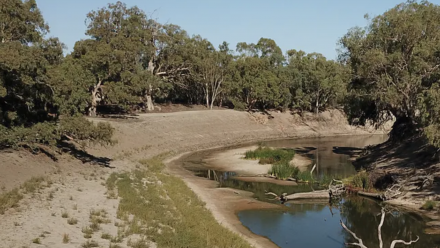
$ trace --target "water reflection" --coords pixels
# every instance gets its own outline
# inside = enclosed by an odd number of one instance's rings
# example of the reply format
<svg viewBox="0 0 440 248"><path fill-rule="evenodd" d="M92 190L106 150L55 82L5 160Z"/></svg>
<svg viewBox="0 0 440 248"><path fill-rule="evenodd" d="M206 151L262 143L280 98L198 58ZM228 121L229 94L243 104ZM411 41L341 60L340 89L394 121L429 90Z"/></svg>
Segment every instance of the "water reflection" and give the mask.
<svg viewBox="0 0 440 248"><path fill-rule="evenodd" d="M379 223L381 206L376 202L365 198L357 197L351 197L332 205L324 203L286 203L289 211L273 210L254 210L242 211L238 215L242 223L254 233L267 237L282 248L292 247L301 248L340 248L345 247L344 242L356 242L339 224L340 219L362 239L368 248L378 247L377 227ZM348 156L341 154L336 154L332 151L334 146L347 147L361 147L386 141L387 136L377 135L370 136L348 136L272 141L265 144L272 147L285 147L294 148L313 159L318 166L316 172L320 176L327 175L350 176L356 172ZM269 201L264 192L269 191L277 194L306 192L320 189L313 185L304 184L296 186L279 185L263 182L246 182L234 179L235 173L208 170L209 166L203 159L213 153L212 151L191 154L183 160L184 167L192 171L197 175L219 182L219 187L226 187L249 191L254 193L254 197L263 201ZM429 235L424 233L425 223L419 216L394 210L387 214L382 230L382 235L384 242L384 247L388 247L393 239L403 239L408 240L420 235L420 240L410 247L416 247L431 248L440 247L440 235Z"/></svg>
<svg viewBox="0 0 440 248"><path fill-rule="evenodd" d="M381 206L376 202L365 198L357 197L353 197L342 201L334 205L298 203L288 203L289 211L259 210L249 210L240 212L238 215L242 223L253 232L260 235L266 236L279 246L283 248L288 247L306 248L315 247L338 248L345 247L343 243L348 243L356 242L352 236L342 229L339 223L340 219L353 231L361 238L366 246L371 248L378 247L377 227L380 221L380 214ZM386 215L382 231L382 237L384 241L384 247L389 247L393 239L401 239L408 240L420 235L420 240L415 244L409 247L439 247L440 243L440 235L428 235L423 232L425 224L413 215L394 210Z"/></svg>
<svg viewBox="0 0 440 248"><path fill-rule="evenodd" d="M336 154L332 151L335 146L342 147L353 147L362 148L368 145L372 145L381 143L387 140L388 136L386 135L362 135L358 136L344 136L326 137L310 138L286 140L280 140L265 142L266 145L272 147L308 148L315 148L313 149L304 149L309 157L313 159L313 164L317 163L316 172L319 176L325 176L336 175L340 177L346 177L352 175L356 172L351 160L349 156L342 154Z"/></svg>

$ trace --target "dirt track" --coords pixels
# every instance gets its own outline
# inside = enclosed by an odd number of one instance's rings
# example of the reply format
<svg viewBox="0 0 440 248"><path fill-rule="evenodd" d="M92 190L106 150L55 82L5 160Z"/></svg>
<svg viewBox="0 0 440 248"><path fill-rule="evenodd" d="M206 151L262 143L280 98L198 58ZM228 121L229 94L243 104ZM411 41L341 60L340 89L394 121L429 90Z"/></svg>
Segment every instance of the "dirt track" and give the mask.
<svg viewBox="0 0 440 248"><path fill-rule="evenodd" d="M19 208L13 209L0 216L2 227L0 238L3 241L1 247L59 247L63 234L68 233L73 241L62 247L77 247L86 240L82 238L81 227L87 224L90 209L105 209L112 219L116 219L117 200L109 199L104 194L106 190L102 184L109 173L134 169L136 161L167 152L177 154L185 152L230 145L265 139L360 134L382 133L385 131L376 131L372 128L358 128L350 126L339 111L324 112L317 118L313 116L303 117L295 116L288 113L271 113L272 117L260 114L251 114L229 110L214 110L212 111L192 111L188 112L143 114L137 120L123 120L93 119L97 121L109 121L116 129L117 145L105 148L99 147L88 150L92 155L112 158L111 166L115 169L102 168L96 165L84 164L66 156L58 162L51 161L42 155L31 155L25 152L0 153L0 171L0 186L6 191L15 187L34 176L48 175L54 181L52 185L31 196L26 196ZM69 212L69 216L75 217L80 222L74 226L66 224L66 219L60 217L61 212ZM45 231L44 246L35 244L30 241L40 236ZM110 224L103 227L104 231L113 234L118 230ZM191 177L184 179L194 191L199 192L190 181ZM222 222L225 217L217 214L216 219ZM104 239L99 245L109 246ZM202 197L202 201L209 201L209 197ZM221 223L230 228L231 224Z"/></svg>

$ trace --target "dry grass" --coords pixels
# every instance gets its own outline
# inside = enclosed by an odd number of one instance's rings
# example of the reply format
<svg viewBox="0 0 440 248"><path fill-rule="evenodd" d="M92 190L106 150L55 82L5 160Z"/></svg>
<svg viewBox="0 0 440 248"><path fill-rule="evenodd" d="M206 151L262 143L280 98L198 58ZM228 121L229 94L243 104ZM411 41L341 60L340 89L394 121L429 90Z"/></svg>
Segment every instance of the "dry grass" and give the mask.
<svg viewBox="0 0 440 248"><path fill-rule="evenodd" d="M128 226L122 235L126 237L133 234L137 234L157 243L158 247L192 247L196 248L215 247L250 247L250 245L238 236L220 225L199 199L186 185L181 179L161 172L164 167L160 156L155 159L139 161L149 168L146 170L136 170L131 173L117 174L112 174L107 181L107 186L109 190L117 189L121 199L117 214L120 219L125 220ZM146 242L135 244L139 247L148 247ZM143 179L154 183L144 186ZM133 216L130 222L128 216Z"/></svg>
<svg viewBox="0 0 440 248"><path fill-rule="evenodd" d="M17 208L19 205L19 201L23 199L25 194L31 193L32 194L52 185L52 181L51 181L44 177L34 177L24 183L18 188L16 188L8 192L0 194L0 214L4 214L7 209L13 208Z"/></svg>
<svg viewBox="0 0 440 248"><path fill-rule="evenodd" d="M68 218L69 216L69 214L65 211L64 211L61 216L63 218Z"/></svg>
<svg viewBox="0 0 440 248"><path fill-rule="evenodd" d="M41 242L40 238L36 238L32 240L32 243L37 244L41 244Z"/></svg>
<svg viewBox="0 0 440 248"><path fill-rule="evenodd" d="M69 218L67 221L69 225L76 225L78 222L79 221L75 218Z"/></svg>
<svg viewBox="0 0 440 248"><path fill-rule="evenodd" d="M83 230L82 231L84 234L84 238L88 238L87 239L91 238L94 232L90 227L85 227L81 229Z"/></svg>
<svg viewBox="0 0 440 248"><path fill-rule="evenodd" d="M66 244L70 242L70 239L69 234L64 234L63 236L63 240L62 240L64 244Z"/></svg>
<svg viewBox="0 0 440 248"><path fill-rule="evenodd" d="M99 247L99 245L96 241L92 240L89 240L81 246L84 248L86 248Z"/></svg>
<svg viewBox="0 0 440 248"><path fill-rule="evenodd" d="M107 233L102 233L101 238L104 239L111 240L112 239L112 235L111 235Z"/></svg>

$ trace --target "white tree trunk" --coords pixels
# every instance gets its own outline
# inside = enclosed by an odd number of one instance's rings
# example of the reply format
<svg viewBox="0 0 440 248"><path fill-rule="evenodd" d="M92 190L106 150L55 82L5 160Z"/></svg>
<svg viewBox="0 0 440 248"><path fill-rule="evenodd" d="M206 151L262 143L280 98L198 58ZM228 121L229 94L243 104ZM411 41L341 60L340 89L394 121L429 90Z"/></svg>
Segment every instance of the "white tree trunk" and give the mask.
<svg viewBox="0 0 440 248"><path fill-rule="evenodd" d="M205 97L206 99L206 105L208 109L210 108L209 99L209 92L208 83L205 83L205 87L206 89L205 93L206 93Z"/></svg>
<svg viewBox="0 0 440 248"><path fill-rule="evenodd" d="M155 109L152 98L152 86L150 83L149 88L146 92L145 97L147 101L146 103L147 107L148 112L149 111L153 111Z"/></svg>
<svg viewBox="0 0 440 248"><path fill-rule="evenodd" d="M95 86L94 87L91 93L91 106L89 108L89 116L94 117L96 117L96 110L98 101L97 97L98 91L100 88L102 84L102 80L99 80L97 85Z"/></svg>

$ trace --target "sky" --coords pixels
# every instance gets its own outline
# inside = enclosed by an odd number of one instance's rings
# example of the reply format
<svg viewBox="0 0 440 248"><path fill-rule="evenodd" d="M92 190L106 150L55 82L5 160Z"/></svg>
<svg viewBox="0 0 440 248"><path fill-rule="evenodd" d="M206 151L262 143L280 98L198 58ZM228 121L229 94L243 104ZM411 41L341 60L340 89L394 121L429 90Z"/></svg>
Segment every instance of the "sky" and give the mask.
<svg viewBox="0 0 440 248"><path fill-rule="evenodd" d="M337 59L337 42L352 27L366 25L365 14L372 16L379 15L405 0L264 0L124 0L128 7L137 6L155 19L162 23L170 23L178 25L192 35L200 35L208 40L217 47L225 40L230 44L230 48L235 50L237 42L257 43L261 37L273 39L284 52L291 49L302 50L308 53L317 52L322 54L329 59ZM85 34L86 27L85 22L86 14L92 10L96 10L116 1L106 0L37 0L38 5L50 27L50 36L58 37L61 41L67 45L67 53L72 50L76 41L87 38ZM433 3L440 4L440 0L432 0Z"/></svg>

